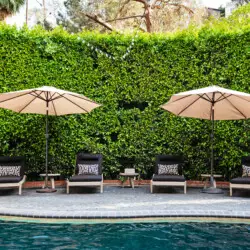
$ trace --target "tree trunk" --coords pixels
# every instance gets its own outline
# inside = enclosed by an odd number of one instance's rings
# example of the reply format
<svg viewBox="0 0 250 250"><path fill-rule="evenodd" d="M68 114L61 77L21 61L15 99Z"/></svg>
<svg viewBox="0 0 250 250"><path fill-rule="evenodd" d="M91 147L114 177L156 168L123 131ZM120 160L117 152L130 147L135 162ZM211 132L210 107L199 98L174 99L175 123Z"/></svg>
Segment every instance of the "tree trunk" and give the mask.
<svg viewBox="0 0 250 250"><path fill-rule="evenodd" d="M0 21L4 21L6 18L6 17L10 15L12 13L9 12L5 9L1 9L0 12Z"/></svg>
<svg viewBox="0 0 250 250"><path fill-rule="evenodd" d="M145 14L145 20L147 32L149 32L150 34L151 30L151 24L150 11L150 7L148 7L147 9L146 7Z"/></svg>
<svg viewBox="0 0 250 250"><path fill-rule="evenodd" d="M151 32L151 28L152 24L151 23L151 7L146 0L134 0L134 1L142 3L144 6L145 11L144 12L145 21L147 32L151 33L149 32Z"/></svg>
<svg viewBox="0 0 250 250"><path fill-rule="evenodd" d="M26 0L26 25L28 25L28 0Z"/></svg>
<svg viewBox="0 0 250 250"><path fill-rule="evenodd" d="M43 21L45 27L46 16L46 13L45 0L43 0L43 11L44 19L43 17L44 20Z"/></svg>

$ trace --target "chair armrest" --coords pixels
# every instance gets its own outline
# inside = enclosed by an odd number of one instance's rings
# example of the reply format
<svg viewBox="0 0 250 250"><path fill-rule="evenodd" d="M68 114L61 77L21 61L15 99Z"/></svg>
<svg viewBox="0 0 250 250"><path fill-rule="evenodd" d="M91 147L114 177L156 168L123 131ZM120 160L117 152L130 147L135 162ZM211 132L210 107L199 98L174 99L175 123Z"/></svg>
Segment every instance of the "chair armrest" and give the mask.
<svg viewBox="0 0 250 250"><path fill-rule="evenodd" d="M20 184L22 184L26 181L26 177L28 176L24 175L22 180L21 180Z"/></svg>

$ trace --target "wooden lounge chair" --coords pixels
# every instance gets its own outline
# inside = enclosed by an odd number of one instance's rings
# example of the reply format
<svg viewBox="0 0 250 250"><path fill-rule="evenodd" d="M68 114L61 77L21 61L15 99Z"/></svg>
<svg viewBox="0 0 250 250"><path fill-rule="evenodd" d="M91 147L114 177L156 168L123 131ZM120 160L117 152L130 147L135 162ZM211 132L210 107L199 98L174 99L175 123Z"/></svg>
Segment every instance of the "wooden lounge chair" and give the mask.
<svg viewBox="0 0 250 250"><path fill-rule="evenodd" d="M25 161L24 157L16 156L14 157L10 156L4 156L0 157L0 188L19 188L19 195L23 194L22 193L22 186L24 183L26 179L26 175L24 175L25 167Z"/></svg>
<svg viewBox="0 0 250 250"><path fill-rule="evenodd" d="M153 192L153 187L156 186L180 186L184 187L184 192L186 195L186 181L183 175L181 175L183 163L184 163L182 157L178 156L166 155L160 155L156 156L156 161L155 172L150 183L150 189L152 194Z"/></svg>
<svg viewBox="0 0 250 250"><path fill-rule="evenodd" d="M103 185L102 164L102 155L100 154L88 154L81 152L77 154L76 161L75 175L70 178L67 182L67 194L69 194L69 187L76 186L98 186L100 187L100 191L102 194L103 190Z"/></svg>
<svg viewBox="0 0 250 250"><path fill-rule="evenodd" d="M230 184L230 196L232 196L233 190L234 189L250 189L250 161L250 156L245 156L247 157L242 157L241 164L242 162L242 169L245 165L246 168L244 169L249 170L249 172L243 170L242 173L242 177L238 177L233 179L231 179Z"/></svg>

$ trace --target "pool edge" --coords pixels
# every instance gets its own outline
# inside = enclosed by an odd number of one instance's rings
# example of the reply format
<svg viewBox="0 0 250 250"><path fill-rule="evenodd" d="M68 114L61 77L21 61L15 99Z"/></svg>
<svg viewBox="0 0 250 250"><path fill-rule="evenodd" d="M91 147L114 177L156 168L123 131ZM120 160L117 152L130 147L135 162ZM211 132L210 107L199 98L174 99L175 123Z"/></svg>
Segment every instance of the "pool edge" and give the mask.
<svg viewBox="0 0 250 250"><path fill-rule="evenodd" d="M250 218L242 218L208 217L192 217L194 216L186 217L178 217L180 216L172 217L154 217L132 218L99 218L87 219L59 218L36 218L32 217L12 216L0 216L0 221L16 222L29 223L55 224L105 224L110 223L114 224L135 223L176 223L181 222L181 223L185 222L187 223L191 222L204 223L216 223L239 224L250 224Z"/></svg>

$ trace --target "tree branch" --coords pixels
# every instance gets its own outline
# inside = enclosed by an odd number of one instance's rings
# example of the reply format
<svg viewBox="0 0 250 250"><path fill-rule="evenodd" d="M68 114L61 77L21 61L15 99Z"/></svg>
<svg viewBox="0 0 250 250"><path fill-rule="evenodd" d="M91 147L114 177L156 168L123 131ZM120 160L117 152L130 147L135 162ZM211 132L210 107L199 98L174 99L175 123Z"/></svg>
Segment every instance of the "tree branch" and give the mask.
<svg viewBox="0 0 250 250"><path fill-rule="evenodd" d="M87 13L83 13L83 14L92 20L98 23L106 28L111 31L113 31L113 30L112 26L104 21L96 15L91 15Z"/></svg>
<svg viewBox="0 0 250 250"><path fill-rule="evenodd" d="M115 21L128 19L132 18L136 18L141 17L142 18L146 16L144 15L137 15L133 16L130 16L121 18L111 19L113 20L108 20L105 22L114 22Z"/></svg>
<svg viewBox="0 0 250 250"><path fill-rule="evenodd" d="M118 11L115 16L116 19L121 12L122 12L125 7L130 1L131 0L126 0L119 10Z"/></svg>
<svg viewBox="0 0 250 250"><path fill-rule="evenodd" d="M193 10L186 6L182 4L179 4L169 3L169 0L168 2L164 4L168 5L175 6L183 8L189 12L191 14L195 13L194 12Z"/></svg>

